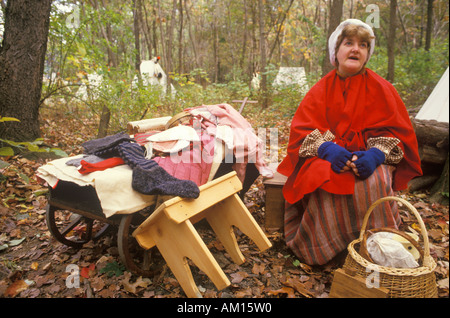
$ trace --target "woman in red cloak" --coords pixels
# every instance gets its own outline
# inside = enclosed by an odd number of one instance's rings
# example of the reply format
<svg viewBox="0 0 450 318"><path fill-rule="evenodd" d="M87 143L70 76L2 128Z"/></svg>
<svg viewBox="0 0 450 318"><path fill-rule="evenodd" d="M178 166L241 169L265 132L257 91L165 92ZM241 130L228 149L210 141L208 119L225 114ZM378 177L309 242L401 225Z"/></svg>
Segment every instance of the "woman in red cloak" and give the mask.
<svg viewBox="0 0 450 318"><path fill-rule="evenodd" d="M341 23L329 38L330 61L336 68L316 83L304 97L292 120L287 155L278 167L278 172L289 177L282 191L286 200L285 223L285 238L288 246L303 262L310 264L324 264L346 248L349 243L358 236L363 218L369 206L379 198L391 195L396 191L405 189L409 180L421 174L417 140L405 106L394 87L387 81L365 66L374 50L375 38L370 26L356 19L350 19ZM396 203L384 202L373 211L369 225L374 228L383 227L397 227L401 222Z"/></svg>

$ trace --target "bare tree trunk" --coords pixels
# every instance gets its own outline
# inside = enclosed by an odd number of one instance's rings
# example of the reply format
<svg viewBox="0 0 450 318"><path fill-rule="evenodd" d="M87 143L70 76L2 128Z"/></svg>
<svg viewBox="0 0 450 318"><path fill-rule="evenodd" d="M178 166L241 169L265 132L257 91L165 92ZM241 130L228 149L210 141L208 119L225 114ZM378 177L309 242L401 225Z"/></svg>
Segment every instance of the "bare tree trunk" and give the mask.
<svg viewBox="0 0 450 318"><path fill-rule="evenodd" d="M171 80L170 74L174 71L172 51L174 50L173 45L173 44L175 25L177 6L177 0L173 0L172 7L172 12L170 21L169 26L167 38L167 49L166 53L167 57L166 62L167 83L170 84Z"/></svg>
<svg viewBox="0 0 450 318"><path fill-rule="evenodd" d="M262 104L263 109L268 107L267 77L266 70L266 43L264 29L264 10L262 0L258 0L259 19L259 23L260 45L260 59L261 63L260 67L261 73L261 82Z"/></svg>
<svg viewBox="0 0 450 318"><path fill-rule="evenodd" d="M105 40L108 58L108 65L111 67L116 67L118 64L117 57L112 48L112 34L111 27L109 23L105 25L101 23L100 12L99 5L97 0L92 0L90 1L92 6L96 11L100 29L101 34ZM104 0L101 0L103 9L107 7L106 6Z"/></svg>
<svg viewBox="0 0 450 318"><path fill-rule="evenodd" d="M139 73L141 61L140 48L140 19L141 21L140 14L140 0L133 0L133 14L134 28L135 48L136 52L135 53L135 69L138 73L139 78L140 77L140 73Z"/></svg>
<svg viewBox="0 0 450 318"><path fill-rule="evenodd" d="M333 1L330 8L330 14L328 30L327 38L326 55L324 60L322 64L322 76L326 75L328 73L334 68L329 59L328 40L328 39L332 33L337 27L339 25L342 18L343 6L343 0L333 0Z"/></svg>
<svg viewBox="0 0 450 318"><path fill-rule="evenodd" d="M178 73L181 74L184 72L183 55L183 32L184 24L183 5L183 1L179 0L179 5L178 3L179 9L180 18L179 21L179 31L178 38L179 42L178 53Z"/></svg>
<svg viewBox="0 0 450 318"><path fill-rule="evenodd" d="M27 141L34 140L40 136L40 127L38 117L45 57L47 46L47 40L49 28L49 19L52 0L15 0L6 2L4 32L4 37L0 47L0 116L16 117L21 122L8 122L0 125L0 138L19 141Z"/></svg>
<svg viewBox="0 0 450 318"><path fill-rule="evenodd" d="M280 37L281 31L283 28L284 23L290 9L294 1L295 0L290 0L290 2L287 8L282 14L281 21L279 22L278 29L276 35L276 37L274 41L271 49L269 55L268 59L268 63L270 63L271 59L272 59L273 53L277 43L279 43L279 39Z"/></svg>
<svg viewBox="0 0 450 318"><path fill-rule="evenodd" d="M187 22L188 26L187 25L188 31L188 32L194 56L195 67L198 68L200 64L198 55L197 51L197 46L195 37L192 31L192 24L190 16L189 8L187 4L186 5L186 0L185 1L185 6Z"/></svg>
<svg viewBox="0 0 450 318"><path fill-rule="evenodd" d="M257 21L255 4L252 0L250 3L251 13L252 28L251 29L251 48L249 64L250 66L250 75L251 75L255 72L260 72L261 70L259 65L259 61L256 57L258 50L257 44L256 29Z"/></svg>
<svg viewBox="0 0 450 318"><path fill-rule="evenodd" d="M440 177L431 189L431 201L433 202L437 202L439 203L448 205L449 204L449 200L448 196L449 192L449 155L447 152L447 159Z"/></svg>
<svg viewBox="0 0 450 318"><path fill-rule="evenodd" d="M427 3L427 22L426 37L425 50L428 52L431 46L432 28L433 8L433 0L428 0Z"/></svg>
<svg viewBox="0 0 450 318"><path fill-rule="evenodd" d="M154 56L158 56L159 54L158 42L157 29L157 24L156 19L153 19L152 24L153 43L153 45L154 53L153 51ZM156 10L154 6L153 9L153 16L156 16ZM148 52L150 53L150 58L152 58L152 52ZM160 36L162 39L162 34Z"/></svg>
<svg viewBox="0 0 450 318"><path fill-rule="evenodd" d="M397 0L390 0L390 19L389 34L387 52L388 50L388 70L386 79L390 82L394 82L395 68L395 53L396 31L396 27L397 13L396 15L397 7Z"/></svg>
<svg viewBox="0 0 450 318"><path fill-rule="evenodd" d="M242 47L240 63L239 62L240 67L243 71L244 68L244 65L246 52L247 46L248 28L247 26L248 22L247 5L246 0L243 0L244 14L244 21L243 32ZM248 74L249 79L251 79L251 74L252 73Z"/></svg>
<svg viewBox="0 0 450 318"><path fill-rule="evenodd" d="M214 19L211 23L211 25L213 33L212 37L213 47L214 68L214 83L218 83L219 79L219 71L220 73L219 66L220 61L219 63L218 47L219 43L218 42L218 31Z"/></svg>
<svg viewBox="0 0 450 318"><path fill-rule="evenodd" d="M110 24L103 25L101 22L99 5L97 0L91 0L91 5L95 8L97 12L97 16L99 21L100 31L102 35L105 40L107 48L108 62L109 67L117 67L118 64L117 57L112 48L112 44L113 42L112 37L112 33ZM105 105L103 105L100 118L99 124L98 133L97 137L100 138L104 137L108 134L108 130L110 121L111 113L110 109ZM101 0L103 9L107 7L104 1L105 0Z"/></svg>
<svg viewBox="0 0 450 318"><path fill-rule="evenodd" d="M166 36L166 35L163 29L162 24L163 18L162 20L161 11L160 0L157 0L158 20L158 24L160 32L161 41L162 55L162 60L163 60L165 65L167 65L167 55L166 44L164 40Z"/></svg>
<svg viewBox="0 0 450 318"><path fill-rule="evenodd" d="M424 24L425 19L425 15L424 10L425 12L424 6L425 2L423 0L420 5L421 14L420 23L420 27L419 40L417 45L416 46L417 48L422 47L423 43Z"/></svg>
<svg viewBox="0 0 450 318"><path fill-rule="evenodd" d="M148 15L145 3L140 2L141 6L141 21L140 21L144 35L148 53L149 60L152 57L154 49L154 46L156 46L156 37L152 37L152 30L148 22Z"/></svg>

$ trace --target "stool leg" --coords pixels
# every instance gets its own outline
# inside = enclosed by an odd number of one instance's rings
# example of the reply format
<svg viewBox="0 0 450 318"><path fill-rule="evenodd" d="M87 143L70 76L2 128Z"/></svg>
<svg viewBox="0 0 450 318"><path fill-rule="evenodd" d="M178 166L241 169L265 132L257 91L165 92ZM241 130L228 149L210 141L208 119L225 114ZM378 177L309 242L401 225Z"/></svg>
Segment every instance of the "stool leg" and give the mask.
<svg viewBox="0 0 450 318"><path fill-rule="evenodd" d="M235 263L242 264L245 260L239 249L232 227L233 225L237 227L254 242L261 251L263 251L272 246L272 245L237 194L234 195L220 202L209 209L206 214L206 218L214 231Z"/></svg>
<svg viewBox="0 0 450 318"><path fill-rule="evenodd" d="M219 290L229 286L230 282L222 270L189 220L181 223L177 224L168 219L163 215L155 224L150 227L150 234L153 238L160 252L166 261L169 267L177 279L187 296L193 298L201 298L202 296L195 283L189 266L186 258L191 259L194 264L207 275Z"/></svg>

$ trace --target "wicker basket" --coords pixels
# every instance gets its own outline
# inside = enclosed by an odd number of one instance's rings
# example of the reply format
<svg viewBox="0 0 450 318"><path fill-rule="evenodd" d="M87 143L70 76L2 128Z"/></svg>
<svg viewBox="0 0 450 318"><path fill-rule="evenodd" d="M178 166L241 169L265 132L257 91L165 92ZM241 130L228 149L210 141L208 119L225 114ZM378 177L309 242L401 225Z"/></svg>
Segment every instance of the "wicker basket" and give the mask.
<svg viewBox="0 0 450 318"><path fill-rule="evenodd" d="M373 279L375 271L379 276L379 286L389 289L389 298L433 298L437 297L437 290L436 279L434 271L436 264L430 254L428 236L424 223L416 209L407 201L397 197L385 197L374 202L368 210L364 218L359 238L351 242L348 247L348 255L344 264L344 270L349 270L356 273L355 275L366 279ZM423 257L418 267L414 268L396 268L381 266L369 261L358 252L361 243L364 238L369 217L374 208L379 204L390 200L394 200L402 203L415 215L421 228L421 235L423 239Z"/></svg>

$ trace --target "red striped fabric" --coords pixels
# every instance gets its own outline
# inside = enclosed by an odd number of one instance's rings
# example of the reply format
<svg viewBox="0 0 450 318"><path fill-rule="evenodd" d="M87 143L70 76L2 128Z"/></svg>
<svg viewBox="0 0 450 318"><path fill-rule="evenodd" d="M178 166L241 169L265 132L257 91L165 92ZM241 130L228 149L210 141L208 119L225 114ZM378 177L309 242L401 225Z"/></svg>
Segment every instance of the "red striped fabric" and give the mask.
<svg viewBox="0 0 450 318"><path fill-rule="evenodd" d="M286 203L285 218L285 237L287 245L302 262L312 265L321 265L328 262L339 253L347 248L348 244L359 236L364 216L371 205L377 200L382 197L394 195L392 188L392 173L396 169L392 166L380 165L370 177L365 180L358 180L355 184L355 191L353 195L339 195L328 193L320 188L295 204ZM395 200L391 202L385 202L377 206L372 213L367 228L391 227L397 228L401 221Z"/></svg>

